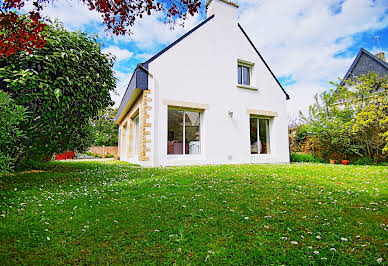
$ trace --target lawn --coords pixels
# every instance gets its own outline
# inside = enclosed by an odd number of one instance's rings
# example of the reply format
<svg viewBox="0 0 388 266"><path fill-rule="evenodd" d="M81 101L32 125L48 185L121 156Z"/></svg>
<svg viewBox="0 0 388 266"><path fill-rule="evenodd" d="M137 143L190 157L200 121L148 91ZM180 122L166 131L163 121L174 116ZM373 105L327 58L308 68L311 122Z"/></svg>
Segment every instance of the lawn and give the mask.
<svg viewBox="0 0 388 266"><path fill-rule="evenodd" d="M386 263L388 259L388 168L375 166L350 166L315 164L216 166L144 169L124 163L112 161L108 162L74 162L52 163L42 172L26 172L0 178L0 264L57 264L62 263L77 264L81 263L140 264L227 264L369 264Z"/></svg>

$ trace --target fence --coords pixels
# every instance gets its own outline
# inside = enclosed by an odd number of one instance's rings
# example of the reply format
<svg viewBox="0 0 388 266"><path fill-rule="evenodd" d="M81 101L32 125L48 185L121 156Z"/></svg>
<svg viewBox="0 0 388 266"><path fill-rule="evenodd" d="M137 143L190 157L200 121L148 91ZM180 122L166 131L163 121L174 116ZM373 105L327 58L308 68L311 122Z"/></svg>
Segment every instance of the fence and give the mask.
<svg viewBox="0 0 388 266"><path fill-rule="evenodd" d="M113 156L118 157L118 146L93 146L89 148L89 150L90 152L98 154L102 156L112 154L110 155L115 155Z"/></svg>

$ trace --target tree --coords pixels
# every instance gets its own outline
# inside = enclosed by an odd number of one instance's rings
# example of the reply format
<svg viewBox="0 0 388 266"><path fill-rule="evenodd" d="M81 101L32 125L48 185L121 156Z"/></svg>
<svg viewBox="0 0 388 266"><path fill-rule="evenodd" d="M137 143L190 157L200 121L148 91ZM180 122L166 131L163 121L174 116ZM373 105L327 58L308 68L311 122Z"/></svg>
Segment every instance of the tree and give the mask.
<svg viewBox="0 0 388 266"><path fill-rule="evenodd" d="M0 90L0 175L8 171L13 168L12 152L14 151L13 147L18 144L23 137L23 132L20 128L20 124L24 121L26 113L24 108L18 105L10 98L8 94Z"/></svg>
<svg viewBox="0 0 388 266"><path fill-rule="evenodd" d="M51 25L45 28L45 32L47 43L42 49L34 49L30 52L24 51L7 58L0 58L0 89L8 93L18 105L22 106L28 111L27 116L20 127L26 136L11 152L16 158L17 163L23 158L28 158L32 156L50 156L54 153L59 153L69 150L86 150L92 142L90 119L97 115L99 110L103 109L112 104L110 93L116 87L116 81L113 74L113 66L114 60L113 56L102 54L100 45L94 37L90 37L84 33L67 31L60 25Z"/></svg>
<svg viewBox="0 0 388 266"><path fill-rule="evenodd" d="M150 16L152 12L161 12L165 15L163 20L173 26L178 21L183 21L187 18L188 14L193 15L198 12L201 4L201 0L123 0L119 1L105 0L79 0L86 4L90 10L95 10L102 16L103 22L107 29L117 35L123 35L127 33L131 33L130 27L134 25L136 20L146 14ZM29 12L28 18L19 14L20 10L28 0L4 0L0 8L0 56L8 56L22 50L29 51L34 48L41 48L45 45L45 41L44 27L47 19L41 17L41 12L48 3L55 3L55 0L32 0L35 9Z"/></svg>
<svg viewBox="0 0 388 266"><path fill-rule="evenodd" d="M367 153L368 157L372 160L380 160L384 158L384 154L388 154L388 98L380 97L373 101L372 101L367 105L357 114L355 122L353 126L353 132L357 138L366 148Z"/></svg>
<svg viewBox="0 0 388 266"><path fill-rule="evenodd" d="M348 155L356 154L362 156L366 155L371 159L378 160L382 158L383 151L388 150L387 138L388 120L388 113L387 98L388 84L387 77L381 77L377 74L372 72L360 77L356 77L355 80L345 80L342 86L333 83L336 87L336 89L315 96L315 103L310 106L308 116L300 115L314 135L319 141L321 151L326 154L331 154L340 152L344 158Z"/></svg>
<svg viewBox="0 0 388 266"><path fill-rule="evenodd" d="M117 112L117 108L108 107L106 109L99 111L97 117L92 120L93 142L94 145L99 146L105 145L106 146L118 146L118 126L115 122L115 116Z"/></svg>

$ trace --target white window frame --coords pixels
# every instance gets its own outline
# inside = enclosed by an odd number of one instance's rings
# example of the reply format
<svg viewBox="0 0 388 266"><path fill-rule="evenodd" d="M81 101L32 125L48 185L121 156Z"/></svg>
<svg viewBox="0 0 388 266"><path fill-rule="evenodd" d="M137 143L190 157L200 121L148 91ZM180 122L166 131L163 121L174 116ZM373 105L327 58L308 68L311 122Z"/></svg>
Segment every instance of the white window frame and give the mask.
<svg viewBox="0 0 388 266"><path fill-rule="evenodd" d="M202 129L203 111L204 110L181 107L169 106L167 108L167 124L168 122L168 111L171 110L182 111L183 113L183 131L182 135L183 141L182 139L183 149L183 153L181 154L168 154L168 150L166 151L167 157L171 158L184 156L187 157L192 157L201 156L203 153L203 147L202 142L203 144L202 137ZM185 113L188 112L198 112L199 114L199 120L200 124L199 128L200 138L200 153L196 154L186 154L185 151L185 146L186 142L185 137ZM167 144L168 142L168 124L167 126Z"/></svg>
<svg viewBox="0 0 388 266"><path fill-rule="evenodd" d="M255 86L256 81L255 78L255 74L254 76L255 71L254 68L255 64L251 62L239 59L237 60L237 75L238 73L239 66L240 67L244 67L248 68L249 81L249 85L245 84L243 84L243 68L242 68L241 75L241 81L242 83L239 83L239 79L238 75L237 76L237 87L240 88L254 90L258 90Z"/></svg>
<svg viewBox="0 0 388 266"><path fill-rule="evenodd" d="M260 151L258 148L258 153L256 154L252 153L250 139L251 136L249 134L249 138L250 150L249 149L250 155L256 156L259 155L268 155L272 154L272 148L271 135L272 129L271 131L273 117L266 117L254 115L250 115L249 118L249 122L252 118L256 119L257 127L257 138L256 142L258 143L260 139L260 125L259 121L260 119L264 120L268 120L268 126L267 139L267 143L269 143L268 152L266 153L260 153ZM249 124L249 130L250 128L250 122ZM248 133L251 134L251 131Z"/></svg>

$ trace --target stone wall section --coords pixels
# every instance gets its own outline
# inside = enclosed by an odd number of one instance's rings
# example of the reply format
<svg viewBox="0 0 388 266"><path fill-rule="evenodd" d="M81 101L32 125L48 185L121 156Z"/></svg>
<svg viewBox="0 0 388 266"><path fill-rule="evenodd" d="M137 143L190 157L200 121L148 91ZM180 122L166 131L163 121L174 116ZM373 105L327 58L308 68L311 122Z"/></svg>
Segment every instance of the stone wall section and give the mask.
<svg viewBox="0 0 388 266"><path fill-rule="evenodd" d="M142 103L139 110L140 114L140 122L139 129L140 133L139 144L139 161L149 161L151 154L151 145L152 141L151 136L151 130L152 124L151 120L152 110L152 99L150 90L144 90L142 97Z"/></svg>

